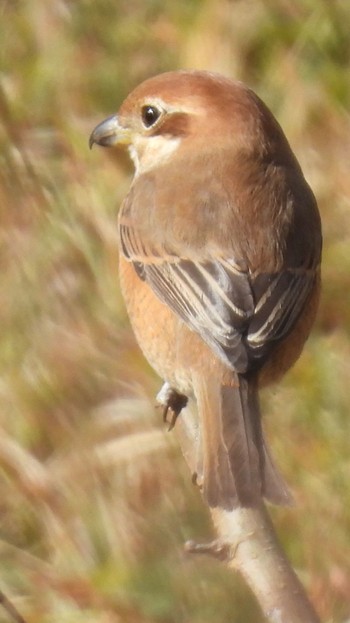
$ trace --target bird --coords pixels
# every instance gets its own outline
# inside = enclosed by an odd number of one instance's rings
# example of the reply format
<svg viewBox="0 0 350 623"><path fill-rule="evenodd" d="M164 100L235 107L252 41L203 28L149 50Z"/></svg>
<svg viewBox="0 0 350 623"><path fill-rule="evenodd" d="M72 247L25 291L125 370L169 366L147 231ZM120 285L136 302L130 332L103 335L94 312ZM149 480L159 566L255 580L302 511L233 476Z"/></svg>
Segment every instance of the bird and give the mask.
<svg viewBox="0 0 350 623"><path fill-rule="evenodd" d="M259 393L261 388L280 379L299 357L314 322L320 297L322 240L321 222L316 200L280 125L264 102L244 83L204 70L176 70L150 77L136 87L121 104L119 111L98 124L91 134L90 145L124 148L129 152L135 171L129 191L120 208L118 224L120 254L119 273L121 288L135 336L146 358L164 382L162 394L165 415L170 410L173 414L172 425L189 399L195 401L198 411L201 451L195 478L209 507L227 510L258 507L263 501L283 505L291 504L292 495L273 458L262 427Z"/></svg>

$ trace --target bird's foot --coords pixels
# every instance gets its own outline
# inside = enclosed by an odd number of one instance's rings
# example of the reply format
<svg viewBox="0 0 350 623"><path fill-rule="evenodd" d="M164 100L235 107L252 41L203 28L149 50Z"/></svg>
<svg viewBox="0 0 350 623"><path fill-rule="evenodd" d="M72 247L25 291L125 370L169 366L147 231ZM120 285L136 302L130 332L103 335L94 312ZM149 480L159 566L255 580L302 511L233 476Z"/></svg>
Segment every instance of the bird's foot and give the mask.
<svg viewBox="0 0 350 623"><path fill-rule="evenodd" d="M157 406L162 409L163 422L168 423L168 431L170 431L174 428L177 418L182 410L187 404L188 398L171 387L169 383L164 383L164 384L156 397L157 402Z"/></svg>
<svg viewBox="0 0 350 623"><path fill-rule="evenodd" d="M207 543L198 543L191 540L186 542L184 548L187 553L196 554L200 554L209 555L221 561L226 561L230 559L230 548L229 544L217 539Z"/></svg>

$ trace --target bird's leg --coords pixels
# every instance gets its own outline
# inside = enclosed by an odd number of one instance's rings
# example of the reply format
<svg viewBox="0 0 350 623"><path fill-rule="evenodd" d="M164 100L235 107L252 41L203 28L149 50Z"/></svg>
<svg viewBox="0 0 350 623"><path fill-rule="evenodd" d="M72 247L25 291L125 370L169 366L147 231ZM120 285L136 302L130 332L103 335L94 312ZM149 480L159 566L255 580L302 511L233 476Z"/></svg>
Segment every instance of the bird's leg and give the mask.
<svg viewBox="0 0 350 623"><path fill-rule="evenodd" d="M181 411L187 404L188 398L184 395L178 392L166 382L163 385L156 397L157 404L162 410L163 421L169 424L168 431L170 431L174 428L177 418ZM168 414L170 418L168 421Z"/></svg>

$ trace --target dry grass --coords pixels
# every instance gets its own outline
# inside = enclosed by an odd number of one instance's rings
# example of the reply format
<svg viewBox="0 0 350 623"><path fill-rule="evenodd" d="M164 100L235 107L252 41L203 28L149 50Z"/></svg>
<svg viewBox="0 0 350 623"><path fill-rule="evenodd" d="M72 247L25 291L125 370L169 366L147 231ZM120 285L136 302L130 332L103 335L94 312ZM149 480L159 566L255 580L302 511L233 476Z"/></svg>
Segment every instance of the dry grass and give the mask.
<svg viewBox="0 0 350 623"><path fill-rule="evenodd" d="M278 459L299 503L294 509L272 511L285 547L304 580L324 621L339 622L350 616L350 567L348 547L350 528L350 487L348 385L350 374L350 180L348 172L350 147L349 4L345 1L244 0L164 3L148 1L28 0L0 4L0 116L1 321L0 368L1 561L0 586L30 622L187 623L258 621L262 619L245 587L211 562L186 558L181 547L186 538L210 538L209 519L171 437L162 432L152 400L159 383L142 358L131 334L118 289L115 210L128 187L131 169L119 156L87 151L87 137L97 121L115 110L128 89L150 74L177 67L200 67L221 71L249 82L276 112L319 199L325 234L323 298L317 327L302 358L281 387L265 394L266 421Z"/></svg>

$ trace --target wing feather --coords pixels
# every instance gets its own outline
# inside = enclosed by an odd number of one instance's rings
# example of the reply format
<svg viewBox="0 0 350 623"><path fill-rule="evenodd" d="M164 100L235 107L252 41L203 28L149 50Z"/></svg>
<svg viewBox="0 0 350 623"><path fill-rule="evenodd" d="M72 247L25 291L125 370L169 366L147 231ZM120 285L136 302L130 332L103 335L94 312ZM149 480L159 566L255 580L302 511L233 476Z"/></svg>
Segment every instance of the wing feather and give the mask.
<svg viewBox="0 0 350 623"><path fill-rule="evenodd" d="M148 283L160 300L170 307L191 329L199 334L202 338L225 363L238 372L244 373L253 366L261 364L275 342L288 334L296 321L313 286L315 275L314 270L300 269L287 269L274 274L261 274L254 276L234 258L201 257L187 258L180 257L174 252L161 250L144 239L130 222L125 220L120 223L121 248L126 259L132 262L138 275Z"/></svg>

